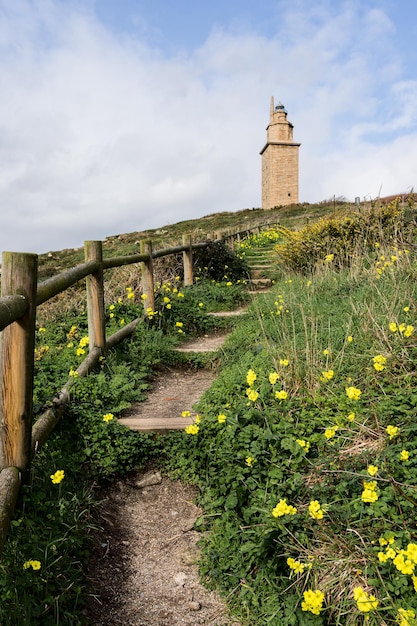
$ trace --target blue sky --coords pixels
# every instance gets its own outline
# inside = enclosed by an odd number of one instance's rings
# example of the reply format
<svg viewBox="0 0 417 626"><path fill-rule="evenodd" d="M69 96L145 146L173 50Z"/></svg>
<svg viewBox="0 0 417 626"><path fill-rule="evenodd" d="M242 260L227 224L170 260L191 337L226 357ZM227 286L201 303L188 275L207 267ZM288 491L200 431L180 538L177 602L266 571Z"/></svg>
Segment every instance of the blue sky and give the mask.
<svg viewBox="0 0 417 626"><path fill-rule="evenodd" d="M213 213L261 206L261 150L265 142L271 96L284 103L294 127L294 139L300 143L300 201L315 202L337 196L370 198L417 189L417 4L414 0L292 0L229 0L204 2L176 0L0 0L0 250L39 252L82 246L85 240L152 228Z"/></svg>

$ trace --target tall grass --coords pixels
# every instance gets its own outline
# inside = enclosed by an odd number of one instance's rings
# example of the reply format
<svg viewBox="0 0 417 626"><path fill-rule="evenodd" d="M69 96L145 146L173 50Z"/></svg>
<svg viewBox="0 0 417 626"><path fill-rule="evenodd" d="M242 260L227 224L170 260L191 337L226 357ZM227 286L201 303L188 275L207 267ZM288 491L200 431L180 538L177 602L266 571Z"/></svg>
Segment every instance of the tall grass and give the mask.
<svg viewBox="0 0 417 626"><path fill-rule="evenodd" d="M416 259L412 213L404 220L396 203L384 221L378 217L378 236L371 243L360 234L351 243L349 255L338 256L340 228L333 222L334 244L326 226L326 247L320 248L324 230L316 227L302 245L293 248L291 239L282 255L297 265L298 272L287 272L270 293L257 297L246 318L227 341L220 376L197 407L201 416L196 433L172 436L170 467L173 475L197 482L201 491L200 501L205 511L199 526L206 531L201 571L206 581L231 599L238 615L246 624L350 626L415 623L417 612L417 470L416 383L417 350ZM317 256L307 268L303 261L309 258L309 247Z"/></svg>

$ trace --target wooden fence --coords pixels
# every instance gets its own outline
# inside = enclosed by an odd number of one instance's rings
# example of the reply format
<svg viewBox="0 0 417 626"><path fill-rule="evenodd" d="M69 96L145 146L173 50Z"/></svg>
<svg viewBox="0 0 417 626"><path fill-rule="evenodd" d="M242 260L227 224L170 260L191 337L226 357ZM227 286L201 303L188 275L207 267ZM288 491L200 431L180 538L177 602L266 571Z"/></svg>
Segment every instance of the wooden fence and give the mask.
<svg viewBox="0 0 417 626"><path fill-rule="evenodd" d="M207 247L210 241L232 242L271 226L268 223L216 235L211 239L198 243L192 243L190 236L183 236L182 245L154 251L150 240L142 240L140 254L103 259L102 241L86 241L84 248L85 262L37 284L38 255L26 253L3 252L1 275L0 321L0 553L3 547L22 483L26 479L32 458L45 442L68 406L70 388L74 382L74 377L70 378L53 400L52 405L32 425L32 410L36 308L85 278L88 319L89 353L77 369L78 376L85 376L98 364L100 356L132 334L140 318L135 320L107 338L105 333L104 270L137 263L141 264L142 286L145 308L154 308L154 285L153 260L159 257L182 253L184 269L184 285L191 285L193 281L193 251Z"/></svg>

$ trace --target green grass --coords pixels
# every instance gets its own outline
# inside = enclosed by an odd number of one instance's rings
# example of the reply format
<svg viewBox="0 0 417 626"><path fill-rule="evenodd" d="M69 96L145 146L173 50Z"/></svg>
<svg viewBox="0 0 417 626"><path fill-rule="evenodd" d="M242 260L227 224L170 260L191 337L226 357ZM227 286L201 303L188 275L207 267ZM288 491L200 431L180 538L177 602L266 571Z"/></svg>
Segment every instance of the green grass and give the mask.
<svg viewBox="0 0 417 626"><path fill-rule="evenodd" d="M417 555L417 465L416 395L415 374L417 363L416 331L417 327L415 233L408 231L408 244L401 235L401 248L391 239L381 239L370 253L359 246L346 267L339 267L334 258L320 264L307 276L288 272L270 293L257 297L249 313L226 342L220 375L197 407L201 417L196 434L175 434L171 436L169 467L172 475L198 484L204 513L198 525L204 532L201 577L228 598L244 624L356 626L390 624L414 624L417 613Z"/></svg>

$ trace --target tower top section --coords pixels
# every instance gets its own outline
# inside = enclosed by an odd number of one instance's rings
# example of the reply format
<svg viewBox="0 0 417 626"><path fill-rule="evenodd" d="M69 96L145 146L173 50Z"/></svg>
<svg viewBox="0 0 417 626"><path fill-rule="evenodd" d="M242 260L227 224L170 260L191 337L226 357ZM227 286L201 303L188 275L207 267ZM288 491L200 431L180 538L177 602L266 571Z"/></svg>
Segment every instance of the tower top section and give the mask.
<svg viewBox="0 0 417 626"><path fill-rule="evenodd" d="M274 98L272 95L270 105L270 120L267 129L267 143L293 143L293 125L287 118L287 112L284 106L280 101L275 107L274 104Z"/></svg>

